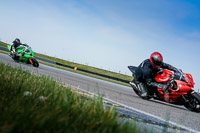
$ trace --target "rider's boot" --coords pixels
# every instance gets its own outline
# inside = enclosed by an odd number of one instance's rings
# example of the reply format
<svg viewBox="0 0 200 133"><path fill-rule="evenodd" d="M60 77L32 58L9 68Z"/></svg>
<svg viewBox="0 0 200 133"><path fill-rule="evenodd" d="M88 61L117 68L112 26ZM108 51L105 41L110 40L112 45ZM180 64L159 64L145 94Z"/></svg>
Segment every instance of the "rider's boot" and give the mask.
<svg viewBox="0 0 200 133"><path fill-rule="evenodd" d="M129 82L130 85L136 88L140 91L140 96L143 97L147 97L148 95L147 89L145 85L143 83L136 81L133 80L132 82Z"/></svg>
<svg viewBox="0 0 200 133"><path fill-rule="evenodd" d="M147 97L148 96L148 92L146 86L142 83L140 83L137 85L139 90L140 90L141 94L140 92L141 97Z"/></svg>
<svg viewBox="0 0 200 133"><path fill-rule="evenodd" d="M133 81L128 83L131 84L129 85L136 87L137 89L137 84Z"/></svg>

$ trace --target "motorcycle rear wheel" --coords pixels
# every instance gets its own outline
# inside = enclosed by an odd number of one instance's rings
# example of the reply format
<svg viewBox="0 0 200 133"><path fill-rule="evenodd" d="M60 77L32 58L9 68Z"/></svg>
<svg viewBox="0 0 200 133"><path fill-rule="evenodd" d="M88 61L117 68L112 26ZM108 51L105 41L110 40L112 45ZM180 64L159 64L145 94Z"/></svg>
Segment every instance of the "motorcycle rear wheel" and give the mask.
<svg viewBox="0 0 200 133"><path fill-rule="evenodd" d="M19 57L12 53L9 54L9 55L14 61L19 62Z"/></svg>
<svg viewBox="0 0 200 133"><path fill-rule="evenodd" d="M195 91L195 94L194 95L190 95L188 98L189 101L184 103L184 105L188 110L196 112L200 112L200 99L199 101L200 97Z"/></svg>

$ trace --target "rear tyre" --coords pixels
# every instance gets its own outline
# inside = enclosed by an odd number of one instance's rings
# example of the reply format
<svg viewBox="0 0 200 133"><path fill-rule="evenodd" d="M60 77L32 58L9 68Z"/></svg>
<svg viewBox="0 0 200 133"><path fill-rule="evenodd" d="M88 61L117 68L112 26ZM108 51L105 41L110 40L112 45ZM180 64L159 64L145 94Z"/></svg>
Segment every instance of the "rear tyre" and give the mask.
<svg viewBox="0 0 200 133"><path fill-rule="evenodd" d="M34 58L33 58L32 62L33 61L32 65L35 67L39 67L39 65L38 61Z"/></svg>
<svg viewBox="0 0 200 133"><path fill-rule="evenodd" d="M198 95L195 91L194 93L189 95L190 96L187 95L188 102L185 102L184 105L188 110L196 112L200 112L200 95Z"/></svg>
<svg viewBox="0 0 200 133"><path fill-rule="evenodd" d="M19 57L17 56L15 55L17 54L11 53L9 55L14 61L19 62Z"/></svg>

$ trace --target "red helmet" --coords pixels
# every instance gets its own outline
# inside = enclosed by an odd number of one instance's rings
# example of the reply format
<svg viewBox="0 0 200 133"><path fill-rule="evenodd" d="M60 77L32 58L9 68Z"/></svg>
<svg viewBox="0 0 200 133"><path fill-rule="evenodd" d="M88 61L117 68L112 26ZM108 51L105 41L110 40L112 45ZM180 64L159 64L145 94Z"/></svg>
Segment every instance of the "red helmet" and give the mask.
<svg viewBox="0 0 200 133"><path fill-rule="evenodd" d="M162 56L159 52L155 52L151 54L150 58L150 62L153 67L153 68L158 69L159 69L163 61L163 57Z"/></svg>

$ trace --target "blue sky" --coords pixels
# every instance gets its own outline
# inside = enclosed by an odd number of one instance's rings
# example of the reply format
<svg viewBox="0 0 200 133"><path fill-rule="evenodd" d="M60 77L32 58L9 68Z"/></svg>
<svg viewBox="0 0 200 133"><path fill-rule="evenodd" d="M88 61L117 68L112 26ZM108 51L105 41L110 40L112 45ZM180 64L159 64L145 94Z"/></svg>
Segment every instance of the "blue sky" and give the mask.
<svg viewBox="0 0 200 133"><path fill-rule="evenodd" d="M68 60L104 69L131 75L126 66L131 65L138 66L144 59L148 58L152 52L157 51L163 54L164 62L171 64L184 71L193 75L196 87L200 89L200 72L199 68L200 64L199 58L200 54L200 0L194 0L121 0L20 0L16 1L12 0L0 0L0 39L5 42L10 43L17 37L24 43L30 44L35 51Z"/></svg>

